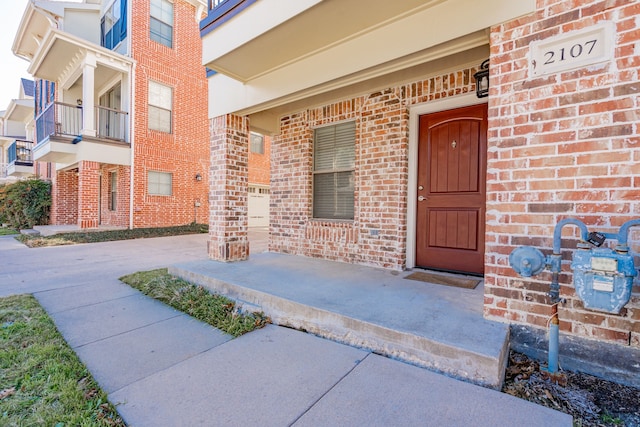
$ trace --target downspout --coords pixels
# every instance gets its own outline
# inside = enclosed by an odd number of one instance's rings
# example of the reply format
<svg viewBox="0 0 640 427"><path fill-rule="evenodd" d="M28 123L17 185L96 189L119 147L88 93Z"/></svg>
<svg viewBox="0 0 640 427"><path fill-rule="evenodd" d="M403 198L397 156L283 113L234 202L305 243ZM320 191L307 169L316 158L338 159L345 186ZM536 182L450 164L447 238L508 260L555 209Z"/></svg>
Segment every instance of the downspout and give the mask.
<svg viewBox="0 0 640 427"><path fill-rule="evenodd" d="M129 78L130 96L130 119L129 123L130 157L130 191L129 214L129 229L134 229L134 203L135 161L135 90L134 85L136 64L134 61Z"/></svg>
<svg viewBox="0 0 640 427"><path fill-rule="evenodd" d="M135 93L135 77L136 63L133 57L132 46L132 27L131 23L132 11L132 2L131 0L127 2L127 28L127 51L130 57L133 61L131 71L129 74L130 109L129 131L130 149L130 186L129 219L129 229L134 229L134 206L135 158Z"/></svg>

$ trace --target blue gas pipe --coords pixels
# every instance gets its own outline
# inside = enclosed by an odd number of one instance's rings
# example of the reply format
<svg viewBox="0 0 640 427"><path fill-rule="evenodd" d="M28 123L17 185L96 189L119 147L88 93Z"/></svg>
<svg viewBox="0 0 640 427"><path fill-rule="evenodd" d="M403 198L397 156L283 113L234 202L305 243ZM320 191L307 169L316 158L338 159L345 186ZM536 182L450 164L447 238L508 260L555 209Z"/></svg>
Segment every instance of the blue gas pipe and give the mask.
<svg viewBox="0 0 640 427"><path fill-rule="evenodd" d="M615 248L615 253L611 250L599 253L600 258L614 258L618 264L618 271L625 277L617 277L615 283L612 278L609 286L618 288L623 285L627 291L627 299L623 300L621 295L612 306L610 300L590 302L585 301L585 307L615 313L627 302L633 280L637 273L633 265L633 258L628 255L629 249L627 245L628 232L631 227L640 226L640 219L630 220L623 224L617 233L589 233L586 225L580 220L569 218L559 222L554 229L553 244L553 253L546 257L538 249L528 246L518 247L510 254L509 261L514 270L523 277L531 277L539 274L548 266L552 274L549 295L552 305L552 309L549 324L549 336L548 373L553 374L558 372L559 337L558 303L563 302L560 296L559 276L561 271L561 256L562 228L567 225L576 225L580 230L580 242L577 247L583 251L591 248L590 243L597 247L607 239L616 239L618 243ZM582 255L576 253L571 267L574 271L574 281L577 291L585 292L585 281L590 280L592 289L595 274L590 266L588 274L590 278L585 273L585 260L591 260L590 254Z"/></svg>
<svg viewBox="0 0 640 427"><path fill-rule="evenodd" d="M553 245L553 254L549 256L547 261L552 273L552 277L549 294L552 304L549 331L548 372L553 374L558 372L559 346L559 330L558 303L563 301L559 295L560 286L559 283L559 275L561 271L561 244L562 228L569 224L578 226L581 232L581 238L582 242L586 242L588 238L588 229L584 223L576 219L569 218L560 221L556 226L554 230Z"/></svg>

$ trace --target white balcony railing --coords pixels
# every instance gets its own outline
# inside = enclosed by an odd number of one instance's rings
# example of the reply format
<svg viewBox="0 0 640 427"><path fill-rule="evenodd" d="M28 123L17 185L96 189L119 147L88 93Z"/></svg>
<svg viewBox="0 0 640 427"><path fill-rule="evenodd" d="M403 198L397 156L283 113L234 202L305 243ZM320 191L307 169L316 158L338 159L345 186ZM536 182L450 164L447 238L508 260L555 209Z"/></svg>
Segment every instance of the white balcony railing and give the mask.
<svg viewBox="0 0 640 427"><path fill-rule="evenodd" d="M39 144L52 136L79 136L82 128L82 107L80 106L58 102L54 102L47 107L36 118L36 124L37 144Z"/></svg>
<svg viewBox="0 0 640 427"><path fill-rule="evenodd" d="M126 141L126 134L128 113L126 112L107 107L100 106L96 106L96 119L97 135L98 137L117 141Z"/></svg>
<svg viewBox="0 0 640 427"><path fill-rule="evenodd" d="M58 102L54 102L48 106L45 110L36 117L36 122L37 144L38 144L53 136L59 136L76 137L80 135L83 128L83 107L75 105ZM128 121L128 113L123 111L107 107L99 106L95 106L95 112L96 136L99 138L123 142L127 140L126 136Z"/></svg>

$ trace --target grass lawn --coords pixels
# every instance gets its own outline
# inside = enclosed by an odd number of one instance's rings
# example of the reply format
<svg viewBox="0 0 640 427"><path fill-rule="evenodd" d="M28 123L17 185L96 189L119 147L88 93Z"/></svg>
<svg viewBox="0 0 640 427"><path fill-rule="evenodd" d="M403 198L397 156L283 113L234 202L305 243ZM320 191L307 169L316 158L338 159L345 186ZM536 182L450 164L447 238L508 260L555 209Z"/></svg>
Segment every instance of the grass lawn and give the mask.
<svg viewBox="0 0 640 427"><path fill-rule="evenodd" d="M235 302L221 295L212 293L203 287L195 285L169 274L166 268L141 272L121 277L120 280L147 295L232 335L236 337L266 325L270 320L261 313L243 313L239 311Z"/></svg>
<svg viewBox="0 0 640 427"><path fill-rule="evenodd" d="M16 230L11 228L4 227L0 227L0 236L11 235L12 235L20 233Z"/></svg>
<svg viewBox="0 0 640 427"><path fill-rule="evenodd" d="M77 426L126 426L113 407L107 400L106 394L100 389L87 370L61 336L52 321L33 296L22 295L9 297L0 299L0 426L49 426L54 427Z"/></svg>
<svg viewBox="0 0 640 427"><path fill-rule="evenodd" d="M82 243L91 243L122 240L172 236L189 234L208 233L208 225L200 224L189 224L187 225L172 227L148 228L143 228L120 230L98 231L67 233L63 233L50 236L36 236L20 235L15 238L31 248L37 247L67 245Z"/></svg>

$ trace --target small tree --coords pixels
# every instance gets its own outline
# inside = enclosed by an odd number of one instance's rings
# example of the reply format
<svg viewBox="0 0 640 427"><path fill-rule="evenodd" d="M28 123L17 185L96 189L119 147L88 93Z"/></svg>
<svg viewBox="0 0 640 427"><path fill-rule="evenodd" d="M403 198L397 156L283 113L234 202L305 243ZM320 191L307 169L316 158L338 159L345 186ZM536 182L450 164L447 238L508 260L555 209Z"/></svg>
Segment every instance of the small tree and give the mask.
<svg viewBox="0 0 640 427"><path fill-rule="evenodd" d="M39 179L31 179L0 186L0 222L9 224L13 228L20 229L31 228L35 225L43 225L48 223L51 203L51 187L50 183Z"/></svg>

